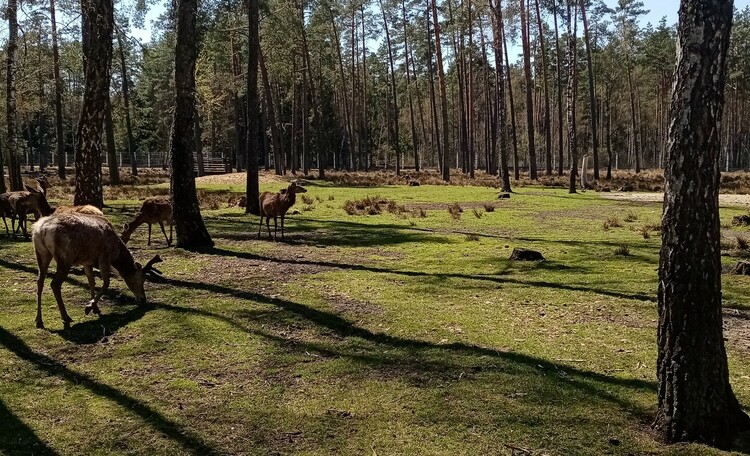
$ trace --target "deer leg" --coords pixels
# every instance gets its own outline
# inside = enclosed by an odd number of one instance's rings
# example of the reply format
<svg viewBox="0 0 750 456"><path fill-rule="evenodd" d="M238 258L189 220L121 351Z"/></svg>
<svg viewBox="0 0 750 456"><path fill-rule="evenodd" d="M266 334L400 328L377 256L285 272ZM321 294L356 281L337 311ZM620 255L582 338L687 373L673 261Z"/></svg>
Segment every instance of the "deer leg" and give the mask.
<svg viewBox="0 0 750 456"><path fill-rule="evenodd" d="M173 223L174 222L170 221L170 231L168 243L168 247L170 247L173 241Z"/></svg>
<svg viewBox="0 0 750 456"><path fill-rule="evenodd" d="M71 268L70 265L65 265L58 262L57 266L57 270L51 282L51 287L57 303L65 329L70 329L70 324L73 320L68 314L65 308L61 293L61 287Z"/></svg>
<svg viewBox="0 0 750 456"><path fill-rule="evenodd" d="M261 235L263 219L263 216L262 211L260 215L258 234L258 239L260 239Z"/></svg>
<svg viewBox="0 0 750 456"><path fill-rule="evenodd" d="M284 229L285 219L285 215L282 215L281 218L281 235L282 243L284 240Z"/></svg>
<svg viewBox="0 0 750 456"><path fill-rule="evenodd" d="M38 265L37 290L37 304L36 327L40 329L44 328L42 317L42 294L49 265L51 258L44 257L37 252L36 255Z"/></svg>
<svg viewBox="0 0 750 456"><path fill-rule="evenodd" d="M275 243L277 240L278 225L277 222L277 216L274 216L274 235L273 239Z"/></svg>
<svg viewBox="0 0 750 456"><path fill-rule="evenodd" d="M99 268L102 278L102 286L99 291L95 296L93 294L91 301L87 305L85 309L85 314L88 315L92 310L96 315L101 315L101 311L98 307L98 302L101 298L103 294L107 291L109 285L110 279L110 265L104 261L99 264Z"/></svg>
<svg viewBox="0 0 750 456"><path fill-rule="evenodd" d="M272 236L270 230L270 218L267 214L266 217L266 223L269 236L269 239L272 239Z"/></svg>
<svg viewBox="0 0 750 456"><path fill-rule="evenodd" d="M92 299L94 298L95 294L95 279L93 267L88 265L83 267L86 278L87 276L90 291L90 295Z"/></svg>
<svg viewBox="0 0 750 456"><path fill-rule="evenodd" d="M150 222L148 225L148 240L147 245L150 246L151 244L151 237L152 225Z"/></svg>
<svg viewBox="0 0 750 456"><path fill-rule="evenodd" d="M159 221L159 224L163 233L165 237L166 243L167 241L168 247L171 243L171 239L167 237L167 236L163 221Z"/></svg>

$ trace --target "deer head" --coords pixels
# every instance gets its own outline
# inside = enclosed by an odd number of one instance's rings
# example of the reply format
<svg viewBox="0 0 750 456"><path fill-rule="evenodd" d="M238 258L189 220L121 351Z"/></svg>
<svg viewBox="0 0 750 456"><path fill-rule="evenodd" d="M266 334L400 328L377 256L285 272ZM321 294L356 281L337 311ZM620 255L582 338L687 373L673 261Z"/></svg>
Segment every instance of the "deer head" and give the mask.
<svg viewBox="0 0 750 456"><path fill-rule="evenodd" d="M134 263L134 270L127 274L121 274L123 280L134 295L138 303L142 304L146 302L146 298L144 288L144 284L149 273L154 270L153 265L162 261L161 257L159 255L155 255L152 259L147 262L145 266L143 266L137 262Z"/></svg>
<svg viewBox="0 0 750 456"><path fill-rule="evenodd" d="M286 189L286 193L290 194L305 193L307 192L307 188L306 190L297 180L293 180L290 184L288 188Z"/></svg>

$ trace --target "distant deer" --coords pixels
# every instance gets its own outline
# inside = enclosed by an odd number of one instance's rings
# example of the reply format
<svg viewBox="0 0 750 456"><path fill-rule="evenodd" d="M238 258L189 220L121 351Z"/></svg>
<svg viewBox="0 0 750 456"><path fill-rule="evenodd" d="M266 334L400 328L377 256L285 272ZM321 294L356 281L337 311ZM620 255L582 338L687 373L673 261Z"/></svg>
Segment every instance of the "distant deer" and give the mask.
<svg viewBox="0 0 750 456"><path fill-rule="evenodd" d="M147 198L143 203L140 210L136 215L133 221L124 225L121 237L124 243L128 243L133 232L141 225L145 223L148 224L148 245L151 246L151 238L152 224L157 223L159 224L167 242L167 246L171 246L173 230L172 209L171 197L167 196ZM164 222L169 223L170 229L169 237L167 237Z"/></svg>
<svg viewBox="0 0 750 456"><path fill-rule="evenodd" d="M27 214L34 213L37 220L44 216L50 215L55 211L50 206L44 194L39 190L26 186L26 191L9 192L8 196L8 200L13 213L15 217L12 221L13 234L15 235L16 231L15 224L15 219L18 220L19 227L22 231L24 238L28 238L27 223Z"/></svg>
<svg viewBox="0 0 750 456"><path fill-rule="evenodd" d="M56 263L56 270L51 285L65 328L69 328L72 321L65 308L61 293L61 287L73 265L82 265L88 280L91 298L85 309L87 315L92 311L96 314L100 314L98 302L109 286L111 266L116 269L139 303L146 303L144 287L147 273L152 270L154 264L162 261L158 255L154 256L144 267L137 263L108 220L101 216L77 213L61 213L43 218L33 225L33 243L39 270L37 281L37 305L36 328L44 328L41 311L41 298L48 269L52 258ZM95 292L94 266L100 270L103 283L98 293Z"/></svg>
<svg viewBox="0 0 750 456"><path fill-rule="evenodd" d="M7 236L10 234L8 227L6 218L11 218L12 222L15 220L13 211L9 201L10 193L4 193L0 195L0 216L2 217L5 227Z"/></svg>
<svg viewBox="0 0 750 456"><path fill-rule="evenodd" d="M283 189L278 193L268 192L264 192L259 196L260 218L258 236L259 240L261 234L263 218L265 215L269 238L271 240L270 223L270 218L274 217L274 231L273 240L277 241L277 218L281 216L281 234L282 242L284 239L284 226L285 216L290 207L294 205L296 201L296 193L305 193L308 191L295 180L291 182L287 189Z"/></svg>

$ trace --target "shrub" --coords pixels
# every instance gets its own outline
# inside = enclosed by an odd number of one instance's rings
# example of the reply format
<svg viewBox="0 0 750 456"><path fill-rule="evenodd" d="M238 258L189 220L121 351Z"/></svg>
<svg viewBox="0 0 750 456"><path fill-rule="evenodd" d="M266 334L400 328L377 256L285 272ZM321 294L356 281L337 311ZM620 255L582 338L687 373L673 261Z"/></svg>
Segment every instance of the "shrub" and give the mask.
<svg viewBox="0 0 750 456"><path fill-rule="evenodd" d="M638 220L638 216L634 213L632 211L628 211L624 219L625 222L633 222Z"/></svg>
<svg viewBox="0 0 750 456"><path fill-rule="evenodd" d="M472 211L472 212L475 216L475 217L479 219L482 218L483 213L478 210L475 207Z"/></svg>
<svg viewBox="0 0 750 456"><path fill-rule="evenodd" d="M615 248L613 253L614 255L623 256L630 256L630 250L628 246L626 245L621 245Z"/></svg>
<svg viewBox="0 0 750 456"><path fill-rule="evenodd" d="M458 221L461 217L461 213L464 211L463 210L457 203L447 209L453 219Z"/></svg>
<svg viewBox="0 0 750 456"><path fill-rule="evenodd" d="M603 228L604 230L608 230L611 228L617 227L621 227L622 225L618 218L615 216L611 216L606 219L603 224Z"/></svg>
<svg viewBox="0 0 750 456"><path fill-rule="evenodd" d="M302 202L307 205L311 205L313 204L315 200L311 197L307 195L303 194L301 197Z"/></svg>

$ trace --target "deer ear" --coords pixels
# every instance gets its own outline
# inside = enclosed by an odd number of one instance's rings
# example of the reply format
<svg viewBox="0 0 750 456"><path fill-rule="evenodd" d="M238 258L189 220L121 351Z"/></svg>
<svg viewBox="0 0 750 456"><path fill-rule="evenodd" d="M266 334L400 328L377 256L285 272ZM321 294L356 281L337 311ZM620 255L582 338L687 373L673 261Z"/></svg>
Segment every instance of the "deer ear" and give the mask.
<svg viewBox="0 0 750 456"><path fill-rule="evenodd" d="M147 263L143 268L144 272L148 272L152 269L154 264L158 263L163 261L159 255L157 254L150 260Z"/></svg>
<svg viewBox="0 0 750 456"><path fill-rule="evenodd" d="M31 187L27 185L25 185L26 190L32 193L42 193L38 191L38 190Z"/></svg>

